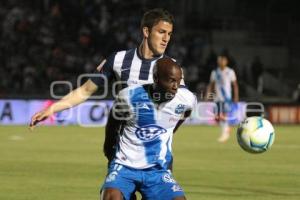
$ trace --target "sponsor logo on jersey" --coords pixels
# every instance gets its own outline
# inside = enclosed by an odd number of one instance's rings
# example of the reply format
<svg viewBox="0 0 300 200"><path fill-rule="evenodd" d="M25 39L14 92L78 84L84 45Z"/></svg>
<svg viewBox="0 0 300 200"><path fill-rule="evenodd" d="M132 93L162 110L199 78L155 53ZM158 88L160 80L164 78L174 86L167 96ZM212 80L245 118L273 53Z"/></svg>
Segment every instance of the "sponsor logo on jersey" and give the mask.
<svg viewBox="0 0 300 200"><path fill-rule="evenodd" d="M173 185L172 188L173 192L183 191L181 187L177 184L175 185Z"/></svg>
<svg viewBox="0 0 300 200"><path fill-rule="evenodd" d="M107 177L105 181L106 182L111 182L115 180L117 175L119 174L115 171L114 171L110 173Z"/></svg>
<svg viewBox="0 0 300 200"><path fill-rule="evenodd" d="M135 132L136 136L143 141L148 142L155 140L158 136L162 134L167 132L167 130L157 125L153 124L149 125L147 125L140 127L137 128Z"/></svg>
<svg viewBox="0 0 300 200"><path fill-rule="evenodd" d="M175 113L178 114L182 114L183 113L185 109L185 105L181 104L177 105L177 107L175 109Z"/></svg>
<svg viewBox="0 0 300 200"><path fill-rule="evenodd" d="M176 182L172 176L170 174L166 173L165 173L162 178L165 183L171 183L175 184Z"/></svg>

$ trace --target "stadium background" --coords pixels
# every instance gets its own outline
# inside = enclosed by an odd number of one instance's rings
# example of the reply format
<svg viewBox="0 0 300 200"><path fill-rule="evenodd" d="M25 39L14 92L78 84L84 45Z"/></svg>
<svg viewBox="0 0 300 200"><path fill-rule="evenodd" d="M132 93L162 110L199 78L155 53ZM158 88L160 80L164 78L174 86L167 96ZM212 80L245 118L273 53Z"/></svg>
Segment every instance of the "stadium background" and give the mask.
<svg viewBox="0 0 300 200"><path fill-rule="evenodd" d="M276 138L273 149L266 154L253 156L244 152L237 145L234 136L226 145L221 145L216 142L219 130L214 126L185 126L175 138L175 176L183 186L189 199L292 199L300 199L299 159L295 156L299 154L300 92L300 48L300 17L296 1L270 0L261 1L217 0L167 0L163 1L153 0L56 0L5 0L0 2L0 176L0 199L97 199L98 187L106 174L106 162L100 150L103 140L103 128L89 129L76 126L60 127L39 127L34 134L28 132L26 126L13 126L27 123L32 113L52 103L49 86L54 81L68 80L73 88L77 85L76 79L80 74L93 72L100 61L114 51L134 47L141 41L139 27L142 14L149 8L162 7L171 11L175 17L175 29L167 54L177 59L182 65L186 74L185 81L189 88L198 95L199 102L203 99L211 70L216 67L216 55L221 52L226 52L230 57L230 66L236 70L240 88L241 102L262 102L266 109L265 116L275 124ZM58 84L54 88L55 94L62 95L68 93L69 85ZM36 104L37 100L41 103L30 110L32 104ZM17 118L23 122L18 124Z"/></svg>
<svg viewBox="0 0 300 200"><path fill-rule="evenodd" d="M167 54L177 59L182 65L186 74L185 80L190 89L197 94L200 102L203 98L210 73L216 66L216 54L226 52L230 58L229 66L236 70L240 88L241 101L258 101L266 104L281 105L280 107L270 108L266 107L274 122L295 123L299 122L300 114L299 107L281 106L295 104L300 101L299 67L299 47L300 17L297 11L296 1L267 0L262 2L229 0L225 1L198 1L194 0L184 1L177 0L171 1L124 1L118 0L108 1L104 0L76 1L53 1L49 0L39 1L34 0L24 1L14 0L10 1L1 1L0 6L1 39L0 50L0 97L4 99L51 99L49 86L52 82L65 80L70 82L74 88L77 83L77 78L80 74L93 72L102 59L106 57L113 51L135 47L141 41L139 26L143 12L150 8L159 7L168 8L176 17L174 34L170 43ZM66 94L69 90L69 85L59 84L54 87L55 94L60 95Z"/></svg>

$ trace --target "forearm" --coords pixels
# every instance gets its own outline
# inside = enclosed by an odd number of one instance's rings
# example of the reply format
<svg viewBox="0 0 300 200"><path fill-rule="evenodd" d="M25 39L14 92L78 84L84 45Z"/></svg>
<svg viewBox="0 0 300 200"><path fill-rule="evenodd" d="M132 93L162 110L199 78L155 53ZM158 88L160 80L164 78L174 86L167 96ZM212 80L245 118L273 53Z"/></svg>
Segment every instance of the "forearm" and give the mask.
<svg viewBox="0 0 300 200"><path fill-rule="evenodd" d="M115 149L117 141L117 138L120 127L122 123L121 121L115 119L112 114L113 111L111 111L108 117L107 123L105 129L105 137L103 149L105 155L110 162L113 158L115 154Z"/></svg>
<svg viewBox="0 0 300 200"><path fill-rule="evenodd" d="M210 101L213 100L214 96L212 92L213 92L214 84L215 83L209 83L209 85L207 87L206 96L206 100Z"/></svg>
<svg viewBox="0 0 300 200"><path fill-rule="evenodd" d="M187 118L191 115L192 111L190 110L189 110L185 112L182 118L182 119L179 120L176 125L174 129L173 128L173 133L175 133L178 129L184 122L186 119Z"/></svg>
<svg viewBox="0 0 300 200"><path fill-rule="evenodd" d="M78 88L72 91L60 100L53 104L48 108L48 111L53 114L54 113L59 112L66 109L73 107L83 102L89 98L96 90L96 86L94 87L90 81L87 81L85 84Z"/></svg>
<svg viewBox="0 0 300 200"><path fill-rule="evenodd" d="M239 101L239 88L237 83L235 83L234 86L234 99L235 101Z"/></svg>
<svg viewBox="0 0 300 200"><path fill-rule="evenodd" d="M179 120L175 127L173 131L173 133L175 133L181 125L182 125L185 120L186 119L181 119L183 120Z"/></svg>

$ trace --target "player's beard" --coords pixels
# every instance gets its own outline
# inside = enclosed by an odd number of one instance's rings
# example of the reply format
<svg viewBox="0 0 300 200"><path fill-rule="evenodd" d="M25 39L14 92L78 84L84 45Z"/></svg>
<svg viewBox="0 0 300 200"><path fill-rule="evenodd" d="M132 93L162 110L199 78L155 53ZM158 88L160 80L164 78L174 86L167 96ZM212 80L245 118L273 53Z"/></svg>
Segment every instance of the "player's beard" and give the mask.
<svg viewBox="0 0 300 200"><path fill-rule="evenodd" d="M161 52L158 52L154 47L154 46L151 41L152 41L151 38L151 36L147 38L147 44L150 50L153 54L153 57L157 57L161 56L164 52L165 51Z"/></svg>

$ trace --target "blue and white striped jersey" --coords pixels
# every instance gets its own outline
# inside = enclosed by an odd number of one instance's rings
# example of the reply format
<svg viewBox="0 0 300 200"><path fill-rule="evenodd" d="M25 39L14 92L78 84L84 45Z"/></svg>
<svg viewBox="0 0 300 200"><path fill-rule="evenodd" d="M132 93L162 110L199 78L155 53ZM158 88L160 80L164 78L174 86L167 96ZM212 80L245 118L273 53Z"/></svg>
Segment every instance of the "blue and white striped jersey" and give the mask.
<svg viewBox="0 0 300 200"><path fill-rule="evenodd" d="M216 95L214 100L217 101L226 102L230 102L232 99L232 85L231 87L232 82L236 81L237 79L234 70L228 67L222 70L218 67L218 68L212 71L211 74L210 78L210 82L214 82L215 84Z"/></svg>
<svg viewBox="0 0 300 200"><path fill-rule="evenodd" d="M179 120L183 118L185 112L191 110L196 105L196 98L192 92L185 88L179 88L175 96L172 100L158 104L154 103L148 92L151 84L140 86L130 86L120 91L115 102L115 116L120 117L127 116L119 133L119 141L115 157L114 162L136 169L142 169L149 168L153 166L159 166L165 169L167 169L172 159L172 145L173 131Z"/></svg>
<svg viewBox="0 0 300 200"><path fill-rule="evenodd" d="M153 83L152 70L155 63L157 59L158 59L164 56L155 57L152 59L144 59L139 53L138 48L133 48L135 49L130 49L126 51L120 51L116 53L111 54L107 59L100 72L110 80L114 79L117 81L125 81L122 83L123 87L132 85L136 84L140 85L149 83ZM93 82L100 86L103 85L103 79L99 78L92 78Z"/></svg>
<svg viewBox="0 0 300 200"><path fill-rule="evenodd" d="M138 48L134 48L126 51L120 51L116 53L111 54L103 65L99 73L107 77L109 81L113 80L118 81L122 81L122 83L117 85L119 89L124 88L128 86L135 85L141 85L146 84L153 83L153 68L155 64L158 59L163 57L166 55L161 55L150 59L146 59L142 57L139 53ZM95 84L102 87L104 83L103 78L95 77L90 78ZM183 80L182 82L183 86L184 84Z"/></svg>

